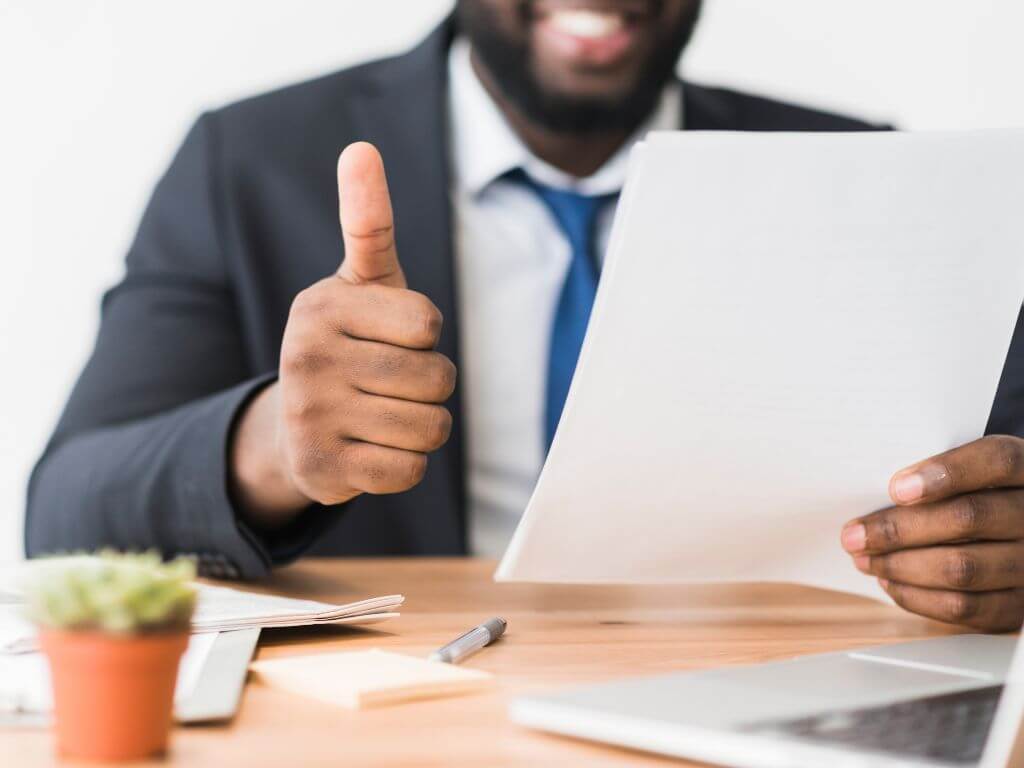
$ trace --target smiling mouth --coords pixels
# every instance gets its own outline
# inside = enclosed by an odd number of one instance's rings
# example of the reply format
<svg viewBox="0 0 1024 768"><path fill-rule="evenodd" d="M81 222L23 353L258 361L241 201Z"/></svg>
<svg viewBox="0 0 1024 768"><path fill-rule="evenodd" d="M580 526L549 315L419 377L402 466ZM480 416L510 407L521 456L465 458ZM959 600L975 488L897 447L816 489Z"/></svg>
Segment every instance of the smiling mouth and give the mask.
<svg viewBox="0 0 1024 768"><path fill-rule="evenodd" d="M532 6L534 21L548 20L568 34L575 34L582 37L599 37L608 35L627 27L648 19L654 15L656 3L651 0L631 0L631 2L603 2L597 0L537 0Z"/></svg>
<svg viewBox="0 0 1024 768"><path fill-rule="evenodd" d="M562 10L558 10L545 14L541 17L562 33L588 39L594 39L611 36L626 27L627 21L624 14L577 8L569 8Z"/></svg>
<svg viewBox="0 0 1024 768"><path fill-rule="evenodd" d="M539 41L562 59L581 65L600 66L613 65L625 57L635 42L641 24L653 16L651 3L645 2L611 4L607 3L556 2L540 0L533 7L532 21Z"/></svg>

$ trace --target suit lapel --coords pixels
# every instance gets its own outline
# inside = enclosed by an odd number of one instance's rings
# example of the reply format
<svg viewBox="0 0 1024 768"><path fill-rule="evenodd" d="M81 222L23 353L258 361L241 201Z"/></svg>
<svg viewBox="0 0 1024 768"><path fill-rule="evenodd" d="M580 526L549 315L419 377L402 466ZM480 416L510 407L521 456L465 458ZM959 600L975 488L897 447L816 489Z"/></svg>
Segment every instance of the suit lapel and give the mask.
<svg viewBox="0 0 1024 768"><path fill-rule="evenodd" d="M395 215L397 249L410 288L428 295L446 318L438 350L459 365L458 323L453 251L447 95L447 56L455 26L449 19L411 52L377 65L365 80L362 94L352 102L352 115L362 137L376 145L384 158ZM432 493L443 493L447 498L430 498L431 509L451 510L459 547L464 549L466 528L461 391L458 387L448 405L453 415L453 432L445 448L431 456Z"/></svg>
<svg viewBox="0 0 1024 768"><path fill-rule="evenodd" d="M734 106L717 91L684 81L681 83L683 90L683 119L682 124L686 130L733 130L737 128L738 121Z"/></svg>

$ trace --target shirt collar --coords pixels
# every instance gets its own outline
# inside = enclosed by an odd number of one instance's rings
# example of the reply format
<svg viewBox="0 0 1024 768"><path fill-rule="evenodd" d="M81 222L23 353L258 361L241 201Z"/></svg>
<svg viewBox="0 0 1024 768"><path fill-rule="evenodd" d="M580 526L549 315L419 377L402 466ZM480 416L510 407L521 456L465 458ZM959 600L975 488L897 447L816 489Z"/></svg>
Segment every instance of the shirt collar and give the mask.
<svg viewBox="0 0 1024 768"><path fill-rule="evenodd" d="M518 137L476 75L470 60L470 43L463 38L456 38L449 51L449 107L455 181L462 190L474 196L480 194L492 183L514 168L522 168L537 181L557 188L568 189L589 195L601 195L620 191L625 181L630 149L651 130L679 130L682 126L682 97L680 83L674 79L666 86L653 113L634 134L603 166L590 176L582 179L571 176L536 157Z"/></svg>

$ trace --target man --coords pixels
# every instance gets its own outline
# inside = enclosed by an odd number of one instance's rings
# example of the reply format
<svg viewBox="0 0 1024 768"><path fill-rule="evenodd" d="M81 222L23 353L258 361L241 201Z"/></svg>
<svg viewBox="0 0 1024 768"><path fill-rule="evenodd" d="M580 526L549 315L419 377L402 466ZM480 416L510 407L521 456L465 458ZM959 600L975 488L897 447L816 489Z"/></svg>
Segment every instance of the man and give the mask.
<svg viewBox="0 0 1024 768"><path fill-rule="evenodd" d="M301 554L499 554L524 507L561 409L593 297L596 273L629 145L648 128L763 130L867 130L868 124L738 93L678 82L672 72L698 18L700 0L459 0L455 14L414 51L236 104L201 117L158 186L128 256L126 278L106 296L98 342L30 484L26 532L28 554L104 546L196 553L208 575L254 577ZM853 522L837 535L862 571L878 578L899 604L922 615L991 630L1018 628L1024 615L1024 443L1015 437L993 436L898 472L889 488L895 506ZM1024 424L1022 361L1016 340L991 417L989 432L1017 434ZM340 204L343 252L337 237L336 202Z"/></svg>

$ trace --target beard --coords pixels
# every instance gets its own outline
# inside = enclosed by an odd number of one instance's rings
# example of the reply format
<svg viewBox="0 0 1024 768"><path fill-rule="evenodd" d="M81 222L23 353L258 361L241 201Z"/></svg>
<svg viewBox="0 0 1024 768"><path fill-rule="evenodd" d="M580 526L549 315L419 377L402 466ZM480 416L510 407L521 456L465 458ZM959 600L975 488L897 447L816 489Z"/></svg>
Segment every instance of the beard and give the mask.
<svg viewBox="0 0 1024 768"><path fill-rule="evenodd" d="M577 135L634 131L652 113L666 84L673 78L681 54L691 38L699 17L702 3L696 1L674 27L666 32L639 69L633 87L621 96L576 95L558 92L544 85L532 66L531 46L528 40L519 40L504 32L484 3L473 0L457 0L456 20L459 31L469 40L474 54L489 74L496 88L529 121L550 132ZM524 28L528 27L533 14L534 0L514 0ZM679 0L652 0L652 14L657 14L664 3Z"/></svg>

